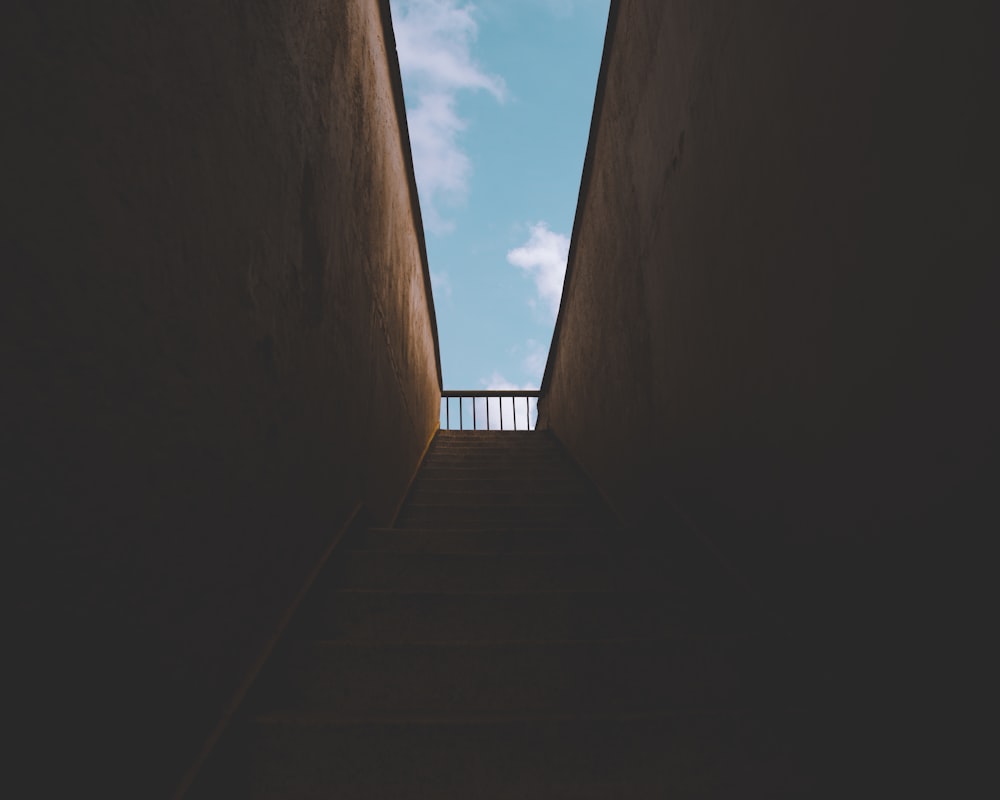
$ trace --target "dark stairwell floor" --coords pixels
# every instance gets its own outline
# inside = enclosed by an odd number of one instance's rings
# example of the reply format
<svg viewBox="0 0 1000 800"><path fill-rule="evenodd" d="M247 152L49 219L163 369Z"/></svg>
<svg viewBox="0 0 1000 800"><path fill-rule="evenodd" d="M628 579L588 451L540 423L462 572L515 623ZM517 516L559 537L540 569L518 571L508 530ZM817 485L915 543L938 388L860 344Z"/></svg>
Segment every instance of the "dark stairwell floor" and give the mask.
<svg viewBox="0 0 1000 800"><path fill-rule="evenodd" d="M544 432L478 432L439 432L393 529L361 529L348 535L333 555L188 796L192 798L535 798L796 797L815 795L798 731L803 718L801 678L752 601L687 531L666 512L642 531L621 531L603 502L552 436Z"/></svg>

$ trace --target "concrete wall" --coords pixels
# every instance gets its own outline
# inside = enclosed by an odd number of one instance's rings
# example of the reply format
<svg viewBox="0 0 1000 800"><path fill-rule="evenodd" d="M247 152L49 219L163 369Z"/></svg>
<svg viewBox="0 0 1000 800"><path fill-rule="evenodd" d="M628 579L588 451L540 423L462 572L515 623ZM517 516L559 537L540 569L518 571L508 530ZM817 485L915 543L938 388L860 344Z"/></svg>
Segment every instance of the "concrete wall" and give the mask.
<svg viewBox="0 0 1000 800"><path fill-rule="evenodd" d="M996 298L997 136L995 14L988 3L966 3L955 9L905 2L803 4L789 1L622 0L615 2L557 329L543 387L543 417L629 520L652 525L670 495L756 588L790 607L807 599L837 605L867 580L871 592L891 593L913 563L935 564L936 578L954 577L972 564L956 543L975 541L997 517L988 499L997 456ZM946 542L957 551L942 562L939 548Z"/></svg>
<svg viewBox="0 0 1000 800"><path fill-rule="evenodd" d="M109 796L159 797L172 791L320 555L359 502L378 520L390 518L438 421L439 393L436 334L396 65L386 3L189 0L149 4L49 0L6 3L0 17L3 45L3 273L0 282L0 346L3 352L3 522L16 624L5 651L29 715L15 736L51 757L34 780L67 779Z"/></svg>

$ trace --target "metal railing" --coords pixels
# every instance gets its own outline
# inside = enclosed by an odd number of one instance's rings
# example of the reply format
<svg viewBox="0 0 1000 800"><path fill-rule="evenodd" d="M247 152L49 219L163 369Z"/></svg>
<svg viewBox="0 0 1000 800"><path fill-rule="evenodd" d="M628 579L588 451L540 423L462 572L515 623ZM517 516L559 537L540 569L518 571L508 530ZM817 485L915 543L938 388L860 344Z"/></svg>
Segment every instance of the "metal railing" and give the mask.
<svg viewBox="0 0 1000 800"><path fill-rule="evenodd" d="M441 426L443 430L534 430L537 419L537 402L541 392L536 390L447 390L441 392L443 404ZM458 426L452 427L453 416L457 416ZM454 405L453 400L457 400L457 415L454 415ZM466 421L471 422L471 428L466 427Z"/></svg>

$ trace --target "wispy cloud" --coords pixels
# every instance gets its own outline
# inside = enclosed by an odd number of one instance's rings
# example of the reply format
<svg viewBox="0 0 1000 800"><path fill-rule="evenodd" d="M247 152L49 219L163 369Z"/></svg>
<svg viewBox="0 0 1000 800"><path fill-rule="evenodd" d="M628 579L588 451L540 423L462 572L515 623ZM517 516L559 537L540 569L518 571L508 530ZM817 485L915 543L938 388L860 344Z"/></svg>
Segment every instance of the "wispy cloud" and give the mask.
<svg viewBox="0 0 1000 800"><path fill-rule="evenodd" d="M570 242L569 237L549 230L547 222L541 221L530 226L530 238L525 244L508 252L507 259L509 263L526 271L534 280L539 299L545 304L554 319L557 314L561 297Z"/></svg>
<svg viewBox="0 0 1000 800"><path fill-rule="evenodd" d="M544 5L556 18L564 18L571 17L574 12L576 3L572 0L543 0Z"/></svg>
<svg viewBox="0 0 1000 800"><path fill-rule="evenodd" d="M497 13L498 8L505 10L514 9L522 13L525 8L530 9L530 13L537 14L544 11L556 19L566 19L575 16L578 11L585 13L607 13L609 0L477 0L481 6L493 13Z"/></svg>
<svg viewBox="0 0 1000 800"><path fill-rule="evenodd" d="M528 338L524 344L516 344L507 349L507 355L519 360L523 376L533 382L531 388L537 389L542 379L547 358L547 350L544 345L533 338Z"/></svg>
<svg viewBox="0 0 1000 800"><path fill-rule="evenodd" d="M536 383L536 385L540 384L545 368L548 354L546 348L540 343L533 339L529 339L527 343L527 352L523 360L522 364L525 371Z"/></svg>
<svg viewBox="0 0 1000 800"><path fill-rule="evenodd" d="M430 273L433 294L437 297L442 297L451 298L452 294L452 288L447 271L436 272L432 270Z"/></svg>
<svg viewBox="0 0 1000 800"><path fill-rule="evenodd" d="M426 222L432 233L443 234L453 229L454 224L442 215L439 203L459 203L467 196L472 170L471 161L459 142L459 136L468 124L457 111L458 94L465 91L489 91L499 102L505 100L506 88L502 77L486 73L472 58L472 47L478 32L474 5L456 0L395 0L391 3L398 55L407 95L411 102L406 112L416 177Z"/></svg>

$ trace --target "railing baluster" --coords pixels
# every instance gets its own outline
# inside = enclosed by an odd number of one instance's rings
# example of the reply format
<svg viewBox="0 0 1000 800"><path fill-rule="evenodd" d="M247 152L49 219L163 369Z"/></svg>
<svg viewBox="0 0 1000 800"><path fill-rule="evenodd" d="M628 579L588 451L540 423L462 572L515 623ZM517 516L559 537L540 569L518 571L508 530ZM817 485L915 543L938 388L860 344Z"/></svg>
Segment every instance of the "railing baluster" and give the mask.
<svg viewBox="0 0 1000 800"><path fill-rule="evenodd" d="M494 399L498 402L496 411L499 415L498 430L505 431L536 430L532 427L531 410L531 401L540 398L540 390L472 390L468 391L442 390L441 396L445 404L445 430L453 430L451 420L451 399L457 399L459 404L458 425L454 430L466 430L464 422L464 407L466 399L472 403L472 431L479 430L477 402L481 399L485 404L485 430L492 430L491 423L491 404ZM524 398L525 423L523 429L519 426L517 398ZM512 417L509 425L504 422L504 400L509 398Z"/></svg>

